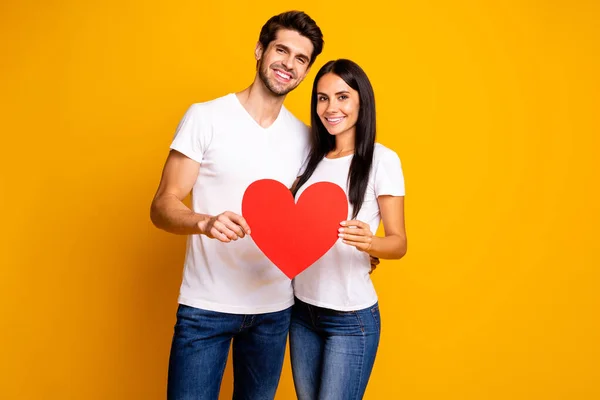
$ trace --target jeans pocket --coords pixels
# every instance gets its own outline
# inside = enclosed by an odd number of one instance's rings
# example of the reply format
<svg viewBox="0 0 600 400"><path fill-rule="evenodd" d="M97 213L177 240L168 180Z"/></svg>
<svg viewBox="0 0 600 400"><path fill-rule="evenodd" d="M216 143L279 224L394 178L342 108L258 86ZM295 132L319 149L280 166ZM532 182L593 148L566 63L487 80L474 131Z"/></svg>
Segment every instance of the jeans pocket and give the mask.
<svg viewBox="0 0 600 400"><path fill-rule="evenodd" d="M379 332L381 332L381 320L380 316L379 307L377 303L376 305L371 308L370 311Z"/></svg>

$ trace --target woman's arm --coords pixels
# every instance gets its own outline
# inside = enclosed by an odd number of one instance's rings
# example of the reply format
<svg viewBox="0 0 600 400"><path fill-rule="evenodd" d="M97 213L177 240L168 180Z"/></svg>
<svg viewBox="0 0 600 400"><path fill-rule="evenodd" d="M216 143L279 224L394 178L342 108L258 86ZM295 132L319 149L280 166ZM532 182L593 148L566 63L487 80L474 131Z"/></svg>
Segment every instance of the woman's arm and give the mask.
<svg viewBox="0 0 600 400"><path fill-rule="evenodd" d="M404 214L404 196L393 196L385 195L378 197L378 201L381 217L383 223L385 236L382 237L373 235L368 224L361 221L355 220L345 221L341 223L339 237L342 238L344 243L355 246L359 250L367 252L371 257L375 257L383 259L400 259L406 254L407 248L407 241L405 229Z"/></svg>

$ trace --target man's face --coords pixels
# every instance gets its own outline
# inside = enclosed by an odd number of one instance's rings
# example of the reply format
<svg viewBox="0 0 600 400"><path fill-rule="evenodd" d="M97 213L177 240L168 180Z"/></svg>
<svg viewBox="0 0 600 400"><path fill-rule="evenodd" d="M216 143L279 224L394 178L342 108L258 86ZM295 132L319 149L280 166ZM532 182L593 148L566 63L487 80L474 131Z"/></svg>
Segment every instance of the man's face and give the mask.
<svg viewBox="0 0 600 400"><path fill-rule="evenodd" d="M300 84L305 77L309 70L310 57L313 51L313 46L311 41L294 30L279 29L275 39L268 45L267 49L263 49L259 42L256 48L255 53L258 63L258 71L260 79L273 94L279 96L284 96Z"/></svg>

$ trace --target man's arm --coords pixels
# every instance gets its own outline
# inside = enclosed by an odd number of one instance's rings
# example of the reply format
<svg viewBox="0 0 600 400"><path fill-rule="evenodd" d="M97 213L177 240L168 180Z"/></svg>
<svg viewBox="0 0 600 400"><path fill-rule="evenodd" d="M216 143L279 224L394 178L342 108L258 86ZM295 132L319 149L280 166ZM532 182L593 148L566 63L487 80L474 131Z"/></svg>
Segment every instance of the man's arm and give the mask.
<svg viewBox="0 0 600 400"><path fill-rule="evenodd" d="M160 183L151 206L151 220L155 226L170 233L186 235L193 234L202 234L226 242L244 237L246 233L250 234L250 229L243 217L237 214L228 211L216 216L196 213L191 210L183 203L183 199L189 194L198 176L201 164L176 151L171 150L164 166Z"/></svg>

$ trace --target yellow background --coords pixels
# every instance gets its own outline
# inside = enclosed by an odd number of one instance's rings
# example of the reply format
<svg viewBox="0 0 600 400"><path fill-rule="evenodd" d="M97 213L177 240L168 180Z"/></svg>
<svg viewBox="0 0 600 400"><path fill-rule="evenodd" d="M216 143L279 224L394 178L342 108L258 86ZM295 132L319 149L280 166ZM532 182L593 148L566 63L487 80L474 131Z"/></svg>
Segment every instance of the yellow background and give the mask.
<svg viewBox="0 0 600 400"><path fill-rule="evenodd" d="M344 57L357 61L372 78L378 107L379 141L396 150L402 159L407 183L408 255L399 262L384 261L373 276L380 296L383 326L380 349L366 398L371 399L449 400L512 399L600 399L599 254L599 182L600 3L594 0L480 1L325 2L321 1L283 2L124 1L7 1L0 5L1 146L0 395L1 399L164 399L168 356L182 269L185 239L156 230L149 221L149 208L176 125L189 105L245 88L254 76L253 51L261 25L273 14L296 7L307 11L322 27L327 45L304 84L289 96L285 105L304 121L308 121L310 88L315 72L329 59ZM276 399L294 398L289 364L287 360ZM232 365L227 366L221 398L231 398Z"/></svg>

